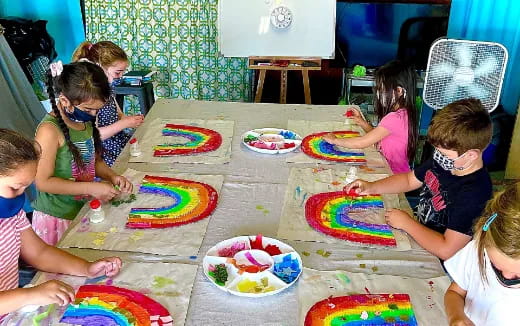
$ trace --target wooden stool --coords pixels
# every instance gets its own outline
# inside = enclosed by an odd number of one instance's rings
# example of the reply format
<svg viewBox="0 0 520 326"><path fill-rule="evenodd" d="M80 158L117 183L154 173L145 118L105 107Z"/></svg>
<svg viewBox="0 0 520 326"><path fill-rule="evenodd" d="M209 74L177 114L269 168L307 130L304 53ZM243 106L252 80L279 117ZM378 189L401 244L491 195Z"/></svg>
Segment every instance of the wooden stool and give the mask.
<svg viewBox="0 0 520 326"><path fill-rule="evenodd" d="M115 86L116 101L117 101L121 109L123 110L124 98L125 95L133 95L138 97L140 108L141 114L146 115L154 103L155 101L153 88L153 84L150 82L141 84L137 86L127 85Z"/></svg>
<svg viewBox="0 0 520 326"><path fill-rule="evenodd" d="M280 89L280 104L286 104L287 100L287 74L289 70L297 70L302 72L303 82L304 86L305 102L307 104L311 104L311 96L308 72L310 70L321 70L321 59L319 58L282 57L249 57L249 69L259 70L259 78L255 98L255 103L261 102L263 87L267 70L278 70L281 72Z"/></svg>

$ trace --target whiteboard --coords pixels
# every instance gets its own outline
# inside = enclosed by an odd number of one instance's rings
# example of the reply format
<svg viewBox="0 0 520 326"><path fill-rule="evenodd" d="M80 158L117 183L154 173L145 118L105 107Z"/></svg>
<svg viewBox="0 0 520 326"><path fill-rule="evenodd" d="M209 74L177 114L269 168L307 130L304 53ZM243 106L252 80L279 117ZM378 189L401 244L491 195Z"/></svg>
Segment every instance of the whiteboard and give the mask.
<svg viewBox="0 0 520 326"><path fill-rule="evenodd" d="M336 0L219 0L218 25L219 52L226 57L273 56L315 57L328 58L334 58L335 37ZM288 27L275 27L276 17L284 19L279 26L290 20ZM289 14L284 11L280 17L279 7L288 8Z"/></svg>

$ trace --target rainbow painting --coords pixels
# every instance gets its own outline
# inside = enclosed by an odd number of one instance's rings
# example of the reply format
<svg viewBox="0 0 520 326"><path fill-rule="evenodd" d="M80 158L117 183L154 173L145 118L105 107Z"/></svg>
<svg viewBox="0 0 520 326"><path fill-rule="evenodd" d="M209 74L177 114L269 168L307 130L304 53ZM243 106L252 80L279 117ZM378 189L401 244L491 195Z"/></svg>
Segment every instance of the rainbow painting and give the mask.
<svg viewBox="0 0 520 326"><path fill-rule="evenodd" d="M174 227L198 221L210 215L216 207L218 200L218 192L210 185L193 181L187 180L164 177L146 175L143 179L138 193L157 194L169 198L174 201L171 205L153 208L132 208L130 212L126 227L143 229L146 228L159 228Z"/></svg>
<svg viewBox="0 0 520 326"><path fill-rule="evenodd" d="M79 289L76 295L75 303L68 306L63 315L60 321L62 323L86 326L148 326L173 326L173 320L168 310L159 303L152 299L138 292L118 287L105 285L83 285Z"/></svg>
<svg viewBox="0 0 520 326"><path fill-rule="evenodd" d="M335 145L330 144L323 140L323 136L330 132L321 132L309 135L304 138L301 145L303 152L309 156L314 158L323 160L348 163L354 165L362 165L366 164L366 159L363 151L350 151L346 152L338 150ZM339 138L348 138L360 136L359 132L351 131L334 131L333 133Z"/></svg>
<svg viewBox="0 0 520 326"><path fill-rule="evenodd" d="M169 143L157 145L154 148L154 156L159 157L179 155L186 155L195 154L213 151L219 148L222 143L222 136L217 132L209 129L186 125L170 124L166 124L162 131L162 136L182 137L187 139L188 141L184 143Z"/></svg>
<svg viewBox="0 0 520 326"><path fill-rule="evenodd" d="M380 195L350 195L342 191L331 192L315 194L308 199L305 205L305 215L308 223L311 227L320 232L333 237L353 242L383 246L396 247L397 245L394 235L387 224L373 224L355 220L349 217L349 212L354 212L362 210L368 210L383 209L384 207L382 199Z"/></svg>
<svg viewBox="0 0 520 326"><path fill-rule="evenodd" d="M313 305L306 314L304 326L359 326L364 325L377 326L381 325L390 326L416 326L417 323L408 294L361 294L347 296L333 297L320 301Z"/></svg>

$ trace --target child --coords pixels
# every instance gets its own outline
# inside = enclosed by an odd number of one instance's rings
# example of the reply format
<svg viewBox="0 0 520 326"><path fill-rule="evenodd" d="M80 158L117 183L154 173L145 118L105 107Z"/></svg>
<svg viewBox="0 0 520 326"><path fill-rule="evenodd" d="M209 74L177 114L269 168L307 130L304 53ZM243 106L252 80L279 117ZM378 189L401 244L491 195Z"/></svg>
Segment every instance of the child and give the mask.
<svg viewBox="0 0 520 326"><path fill-rule="evenodd" d="M379 142L380 150L388 162L393 174L410 172L409 162L413 161L418 137L417 117L415 105L416 83L415 72L408 66L398 61L391 61L378 69L375 74L375 110L380 121L378 126L374 128L364 119L358 110L350 109L354 121L367 133L363 136L352 138L338 138L332 133L325 135L324 140L334 145L356 149L368 147Z"/></svg>
<svg viewBox="0 0 520 326"><path fill-rule="evenodd" d="M130 116L124 115L116 102L114 91L112 88L112 93L109 99L98 113L97 122L104 149L103 158L107 165L112 166L131 136L123 131L127 128L137 128L143 123L144 119L143 115ZM125 52L118 46L112 42L108 41L103 41L96 43L82 42L73 54L73 61L77 61L84 59L97 64L102 67L108 79L109 83L113 86L118 82L128 67L128 58Z"/></svg>
<svg viewBox="0 0 520 326"><path fill-rule="evenodd" d="M435 115L428 131L428 140L435 148L434 157L411 172L391 176L375 182L356 180L345 188L349 191L354 188L359 194L392 193L408 192L422 186L417 214L420 224L405 212L397 209L388 210L386 214L386 222L395 228L404 230L424 248L431 253L444 260L450 257L470 241L472 234L471 229L474 219L480 216L487 200L491 197L492 189L490 177L483 165L482 152L491 141L492 127L489 115L478 99L466 99L454 102L448 105Z"/></svg>
<svg viewBox="0 0 520 326"><path fill-rule="evenodd" d="M68 285L59 281L48 281L31 288L18 288L18 261L20 256L28 263L41 270L53 273L61 273L92 278L104 275L111 277L119 273L122 264L120 259L116 257L104 258L91 263L61 250L46 244L33 232L22 208L25 198L24 191L33 181L37 170L39 152L36 145L16 132L5 129L0 129L0 258L0 320L0 324L7 313L14 311L26 305L46 305L56 303L60 305L66 305L74 301L74 290Z"/></svg>
<svg viewBox="0 0 520 326"><path fill-rule="evenodd" d="M447 315L450 325L519 325L516 309L520 306L520 182L509 186L488 202L484 214L477 222L474 229L474 239L445 263L445 267L453 280L445 295L445 305Z"/></svg>
<svg viewBox="0 0 520 326"><path fill-rule="evenodd" d="M49 76L48 94L54 111L44 118L37 129L36 138L42 150L36 177L36 185L39 191L34 203L33 228L42 239L49 244L54 245L68 227L71 220L75 218L87 198L94 197L106 202L120 193L115 186L124 192L131 192L133 186L126 178L116 175L99 157L102 151L99 134L94 122L97 112L104 104L110 95L107 79L101 68L91 63L83 62L62 66L61 62L52 64ZM94 182L95 175L108 182ZM55 102L58 95L58 103Z"/></svg>

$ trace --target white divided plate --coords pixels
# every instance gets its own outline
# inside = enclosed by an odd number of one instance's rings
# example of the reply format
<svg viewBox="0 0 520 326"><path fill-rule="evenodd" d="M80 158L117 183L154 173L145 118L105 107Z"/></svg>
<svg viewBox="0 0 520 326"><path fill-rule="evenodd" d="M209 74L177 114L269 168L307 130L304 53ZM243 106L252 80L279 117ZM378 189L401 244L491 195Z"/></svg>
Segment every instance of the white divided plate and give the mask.
<svg viewBox="0 0 520 326"><path fill-rule="evenodd" d="M302 137L291 131L283 129L271 128L264 128L260 129L254 129L247 132L242 135L242 143L249 149L258 152L268 154L281 154L291 152L297 149L301 145Z"/></svg>
<svg viewBox="0 0 520 326"><path fill-rule="evenodd" d="M294 284L301 274L303 265L300 255L290 246L278 240L266 237L258 236L241 236L222 241L209 249L203 260L204 273L208 279L220 289L235 295L249 297L262 297L279 293ZM220 279L218 284L214 271L218 265L218 271L225 276ZM257 237L261 237L261 246L259 245L260 241ZM227 272L222 272L224 267Z"/></svg>

